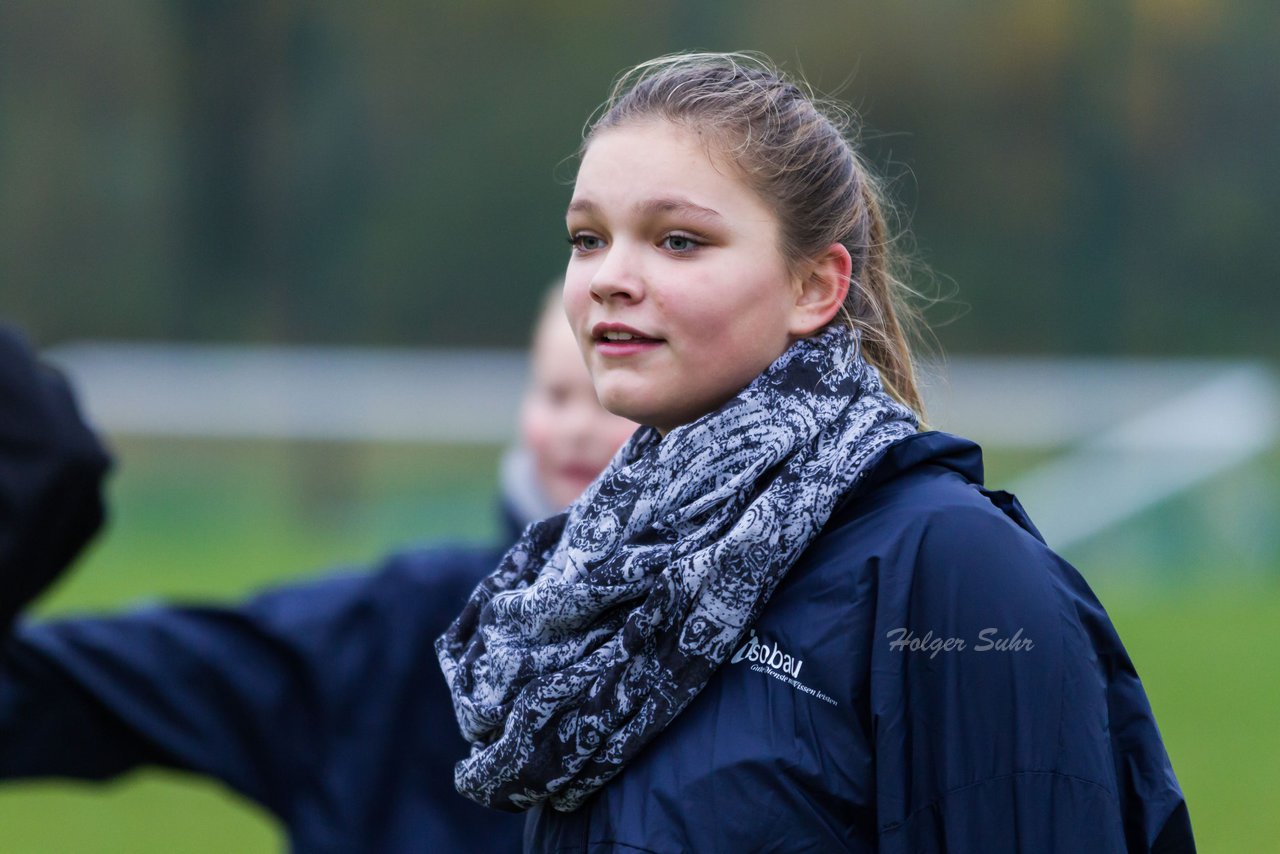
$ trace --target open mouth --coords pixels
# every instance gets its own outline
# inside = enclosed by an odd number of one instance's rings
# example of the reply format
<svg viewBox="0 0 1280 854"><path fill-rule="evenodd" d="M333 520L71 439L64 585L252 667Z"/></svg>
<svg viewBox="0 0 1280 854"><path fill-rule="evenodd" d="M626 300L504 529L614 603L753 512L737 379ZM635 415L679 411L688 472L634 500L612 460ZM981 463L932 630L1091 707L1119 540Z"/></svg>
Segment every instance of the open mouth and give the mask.
<svg viewBox="0 0 1280 854"><path fill-rule="evenodd" d="M616 331L609 331L596 338L596 342L615 343L633 342L636 343L659 343L661 339L652 338L628 332Z"/></svg>
<svg viewBox="0 0 1280 854"><path fill-rule="evenodd" d="M641 330L619 323L598 323L592 329L592 339L599 348L630 349L648 347L662 343L662 339L656 338Z"/></svg>
<svg viewBox="0 0 1280 854"><path fill-rule="evenodd" d="M663 343L662 339L654 338L639 330L619 324L598 324L593 330L593 340L597 354L607 357L624 357L633 356L655 349Z"/></svg>

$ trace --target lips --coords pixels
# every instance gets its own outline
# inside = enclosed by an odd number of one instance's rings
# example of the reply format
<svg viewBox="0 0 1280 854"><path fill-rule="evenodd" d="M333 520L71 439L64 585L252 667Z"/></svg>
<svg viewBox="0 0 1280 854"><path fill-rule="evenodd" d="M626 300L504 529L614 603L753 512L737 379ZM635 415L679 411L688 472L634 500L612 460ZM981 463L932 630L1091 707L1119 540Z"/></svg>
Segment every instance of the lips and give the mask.
<svg viewBox="0 0 1280 854"><path fill-rule="evenodd" d="M592 338L597 341L626 341L630 340L649 341L659 341L662 340L641 330L619 323L608 323L602 322L595 325L592 330Z"/></svg>
<svg viewBox="0 0 1280 854"><path fill-rule="evenodd" d="M664 340L653 336L646 332L621 323L598 323L592 329L592 335L596 350L600 355L617 357L630 356L649 351L661 345Z"/></svg>

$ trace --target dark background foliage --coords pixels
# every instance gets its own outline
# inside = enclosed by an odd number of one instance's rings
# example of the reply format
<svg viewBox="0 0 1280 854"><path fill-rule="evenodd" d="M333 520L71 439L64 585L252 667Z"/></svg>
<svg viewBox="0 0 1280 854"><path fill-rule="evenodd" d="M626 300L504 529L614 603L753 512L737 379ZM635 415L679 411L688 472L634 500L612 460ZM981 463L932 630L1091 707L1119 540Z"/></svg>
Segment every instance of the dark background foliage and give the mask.
<svg viewBox="0 0 1280 854"><path fill-rule="evenodd" d="M581 126L617 72L638 60L679 49L757 49L863 110L868 126L866 149L892 182L922 258L937 274L916 284L948 300L929 312L946 349L972 352L1205 353L1280 355L1275 328L1280 312L1280 171L1273 162L1280 145L1280 5L1254 0L843 3L839 2L574 3L485 0L470 3L151 0L97 4L18 1L0 4L0 315L22 322L44 345L77 338L236 340L433 346L522 344L540 292L565 261L562 216Z"/></svg>

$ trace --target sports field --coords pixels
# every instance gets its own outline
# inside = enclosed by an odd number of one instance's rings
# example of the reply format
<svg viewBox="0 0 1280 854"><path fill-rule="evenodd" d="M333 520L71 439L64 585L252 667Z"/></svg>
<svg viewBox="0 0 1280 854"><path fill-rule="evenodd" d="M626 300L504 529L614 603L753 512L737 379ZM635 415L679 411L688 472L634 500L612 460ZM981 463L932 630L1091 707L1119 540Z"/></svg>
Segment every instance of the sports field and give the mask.
<svg viewBox="0 0 1280 854"><path fill-rule="evenodd" d="M493 477L500 450L489 446L381 446L149 440L119 444L120 467L112 483L113 518L108 533L80 565L39 607L40 616L122 607L155 597L232 600L255 588L337 566L368 563L390 547L419 540L486 539L496 532ZM1280 786L1280 730L1274 725L1280 705L1280 566L1243 573L1235 560L1216 566L1201 549L1161 555L1165 573L1130 581L1123 565L1111 565L1105 548L1092 548L1076 566L1096 584L1143 678L1188 800L1201 851L1270 851L1280 836L1280 813L1274 809L1274 793ZM0 786L0 852L129 852L272 852L284 849L284 837L269 817L212 784L175 774L145 771L107 785L28 783ZM999 487L1032 459L988 454L988 485ZM1263 463L1274 483L1280 471L1275 454Z"/></svg>

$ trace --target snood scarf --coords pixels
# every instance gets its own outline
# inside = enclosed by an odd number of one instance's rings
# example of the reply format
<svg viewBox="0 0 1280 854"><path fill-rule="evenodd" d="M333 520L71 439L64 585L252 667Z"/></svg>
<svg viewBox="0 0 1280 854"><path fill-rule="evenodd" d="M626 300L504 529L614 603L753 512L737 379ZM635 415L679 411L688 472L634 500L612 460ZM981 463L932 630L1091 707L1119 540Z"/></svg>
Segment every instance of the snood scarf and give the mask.
<svg viewBox="0 0 1280 854"><path fill-rule="evenodd" d="M717 410L661 436L650 426L639 429L585 493L565 512L530 525L435 645L462 732L473 749L454 769L457 791L483 805L521 811L546 800L557 810L572 811L614 776L696 696L755 621L780 581L887 446L919 429L917 414L884 392L878 371L861 357L859 333L842 325L796 342L746 388Z"/></svg>

